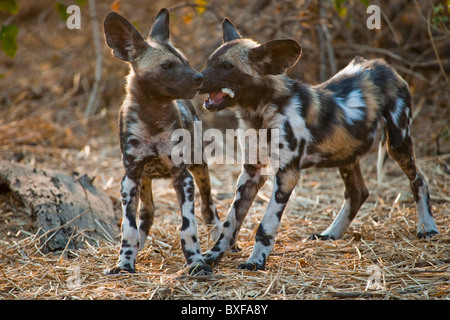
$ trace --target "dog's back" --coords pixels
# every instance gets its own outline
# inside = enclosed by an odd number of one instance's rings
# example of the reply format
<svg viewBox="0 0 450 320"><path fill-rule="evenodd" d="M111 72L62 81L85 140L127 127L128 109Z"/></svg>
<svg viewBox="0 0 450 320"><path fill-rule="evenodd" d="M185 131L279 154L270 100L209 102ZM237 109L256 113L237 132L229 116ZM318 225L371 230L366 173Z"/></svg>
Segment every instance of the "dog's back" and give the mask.
<svg viewBox="0 0 450 320"><path fill-rule="evenodd" d="M305 123L314 138L309 145L307 155L302 163L302 167L317 166L334 166L353 161L367 152L371 147L375 138L378 122L386 123L388 128L396 128L402 132L401 136L406 137L409 133L411 106L411 98L407 83L382 59L368 60L358 57L353 60L350 64L327 81L315 86L311 86L296 82L296 90L299 101L301 115L305 119Z"/></svg>
<svg viewBox="0 0 450 320"><path fill-rule="evenodd" d="M338 101L349 98L347 105L343 106L344 111L348 115L347 120L351 125L353 121L363 120L364 116L369 123L376 122L380 116L390 119L401 126L407 126L404 122L409 114L411 107L411 97L408 85L397 72L382 59L367 60L357 56L350 64L324 83L316 87L331 91ZM406 114L402 114L398 107L402 106ZM356 111L351 109L356 107Z"/></svg>

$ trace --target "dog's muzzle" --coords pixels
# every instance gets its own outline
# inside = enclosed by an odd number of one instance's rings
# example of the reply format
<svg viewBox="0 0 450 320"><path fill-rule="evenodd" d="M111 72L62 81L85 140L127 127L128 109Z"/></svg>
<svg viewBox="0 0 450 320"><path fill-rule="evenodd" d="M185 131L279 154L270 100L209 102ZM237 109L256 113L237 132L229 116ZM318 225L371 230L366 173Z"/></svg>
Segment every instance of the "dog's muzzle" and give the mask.
<svg viewBox="0 0 450 320"><path fill-rule="evenodd" d="M222 88L221 91L210 93L208 95L204 101L204 107L209 110L210 109L220 108L225 102L228 99L233 99L235 95L234 91L228 88Z"/></svg>

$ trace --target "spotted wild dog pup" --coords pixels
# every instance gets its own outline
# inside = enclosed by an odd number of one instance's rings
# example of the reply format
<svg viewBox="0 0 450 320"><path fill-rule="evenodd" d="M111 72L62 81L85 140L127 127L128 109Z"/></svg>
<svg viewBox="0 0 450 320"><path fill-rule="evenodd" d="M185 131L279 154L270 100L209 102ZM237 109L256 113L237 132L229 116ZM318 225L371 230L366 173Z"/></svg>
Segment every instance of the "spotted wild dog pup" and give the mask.
<svg viewBox="0 0 450 320"><path fill-rule="evenodd" d="M408 178L415 201L418 215L418 225L417 230L419 238L427 238L438 232L431 210L427 185L416 166L410 132L411 120L411 96L407 83L390 67L382 60L367 60L357 57L346 67L326 82L313 86L290 79L283 73L296 64L301 54L301 48L297 41L290 39L275 40L260 44L242 37L229 20L225 19L223 23L223 44L211 54L203 71L204 79L200 92L209 94L204 103L204 108L210 111L216 111L237 105L237 112L245 128L278 130L279 142L279 166L275 176L273 192L265 214L257 230L252 255L240 268L254 270L263 270L267 259L274 245L275 238L285 206L299 178L300 169L311 167L338 167L345 186L343 206L333 223L321 233L313 236L322 239L339 239L346 230L369 194L360 169L360 158L370 149L375 137L378 123L384 124L389 155L396 160ZM267 177L261 174L263 164L245 164L238 180L235 198L223 226L223 231L215 245L204 255L207 263L216 265L228 249L235 244L242 223L259 189L264 183Z"/></svg>
<svg viewBox="0 0 450 320"><path fill-rule="evenodd" d="M205 163L193 165L173 163L171 159L172 148L176 142L171 141L171 133L177 129L186 129L192 132L197 115L190 101L177 99L191 99L196 95L204 76L191 68L185 56L170 43L169 36L169 12L164 8L157 16L149 35L145 40L140 34L125 18L114 12L108 14L104 21L105 39L115 57L129 63L130 69L126 85L126 95L119 112L120 143L125 172L121 185L121 191L123 215L122 228L122 239L118 265L109 272L113 275L122 271L134 272L137 253L143 246L153 221L155 209L152 194L152 178L171 178L182 213L181 241L182 249L191 273L207 273L211 270L202 257L197 236L197 225L194 213L194 182L191 171L199 188L202 202L201 212L206 223L214 225L213 236L216 240L220 232L220 222L211 195L211 189L208 168ZM137 226L136 215L139 211L139 223Z"/></svg>

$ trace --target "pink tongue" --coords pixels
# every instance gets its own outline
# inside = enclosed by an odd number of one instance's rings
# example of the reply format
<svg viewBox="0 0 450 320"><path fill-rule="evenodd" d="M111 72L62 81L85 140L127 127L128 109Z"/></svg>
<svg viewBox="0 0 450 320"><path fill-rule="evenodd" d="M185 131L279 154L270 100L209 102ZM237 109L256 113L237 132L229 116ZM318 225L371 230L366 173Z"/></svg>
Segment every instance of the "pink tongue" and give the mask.
<svg viewBox="0 0 450 320"><path fill-rule="evenodd" d="M210 99L214 101L214 103L215 103L224 98L225 94L221 92L218 92L214 93L210 93L209 98Z"/></svg>

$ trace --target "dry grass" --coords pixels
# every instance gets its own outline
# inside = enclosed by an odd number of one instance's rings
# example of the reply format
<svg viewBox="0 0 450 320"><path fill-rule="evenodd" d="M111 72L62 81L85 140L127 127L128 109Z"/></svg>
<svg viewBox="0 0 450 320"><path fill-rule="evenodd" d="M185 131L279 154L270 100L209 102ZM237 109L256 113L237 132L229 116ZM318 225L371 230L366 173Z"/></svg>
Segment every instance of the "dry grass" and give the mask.
<svg viewBox="0 0 450 320"><path fill-rule="evenodd" d="M120 242L104 240L79 250L66 249L60 252L44 253L37 236L38 231L28 213L8 192L0 189L0 299L218 299L450 299L450 217L449 140L445 140L449 121L448 86L436 64L441 63L448 69L448 60L437 60L431 47L426 24L418 18L420 8L423 19L430 9L428 1L385 10L400 42L396 44L391 28L384 28L374 35L357 24L351 28L329 7L325 17L320 17L314 1L299 1L296 5L289 1L210 1L205 14L201 16L190 7L181 5L171 13L175 41L193 61L192 66L202 68L206 57L220 41L220 18L229 15L245 34L263 42L275 37L293 37L301 41L304 51L302 59L291 72L294 78L313 83L320 82L319 73L326 64L317 62L321 49L319 28L325 19L332 34L338 66L344 66L355 54L387 58L409 82L413 91L416 116L412 131L419 165L428 179L436 221L441 233L430 240L417 240L416 235L416 213L406 177L392 161L388 163L387 177L381 185L377 187L374 164L375 156L372 152L363 163L363 170L371 195L342 239L335 241L305 241L309 234L324 230L332 221L342 203L343 185L336 169L305 170L284 214L273 253L269 258L265 272L242 271L235 268L250 255L257 226L263 215L271 190L270 180L262 189L244 222L238 241L242 251L226 255L211 277L187 277L179 240L181 220L174 192L168 181L155 181L153 191L158 213L147 244L138 255L137 274L106 276L104 272L116 263ZM0 96L0 158L18 161L38 167L80 172L95 178L94 184L108 193L114 203L114 214L120 219L119 185L123 174L117 137L117 110L122 98L125 66L111 56L109 50L103 45L104 62L100 87L99 112L88 118L83 117L94 76L95 59L87 7L82 10L83 28L78 31L68 30L53 8L54 1L20 1L22 13L14 20L19 26L19 51L14 59L0 58L0 74L4 74ZM222 220L231 204L240 168L232 165L211 166L214 195ZM155 1L154 7L146 3L136 12L137 1L120 2L122 13L137 23L142 31L150 27L150 20L162 6L177 7L178 1ZM382 290L366 289L373 265L380 269ZM448 34L434 30L434 39L443 58L448 47ZM212 245L205 227L200 222L199 232L204 251ZM360 1L355 1L354 23L365 25L357 17L367 17ZM110 9L112 1L97 1L98 16L103 17ZM87 238L82 230L76 230L72 237Z"/></svg>
<svg viewBox="0 0 450 320"><path fill-rule="evenodd" d="M263 215L271 189L270 180L263 188L245 220L239 238L240 253L228 253L211 277L188 277L179 242L180 218L174 194L168 181L159 180L155 183L154 196L157 207L157 215L145 248L139 254L136 274L108 276L104 272L115 264L120 242L100 241L97 246L86 245L84 249L44 254L32 225L26 223L26 213L5 194L0 212L1 220L9 224L8 230L1 230L0 299L261 299L333 299L337 298L402 299L450 299L450 248L448 204L449 185L438 163L447 157L435 157L418 160L429 180L436 220L441 233L430 240L418 240L415 235L416 217L413 201L403 174L393 166L388 170L388 177L381 187L377 188L372 168L366 167L366 179L372 194L343 238L336 241L312 241L304 240L312 233L325 229L338 211L342 198L342 184L336 170L307 170L299 183L284 215L274 250L264 272L241 271L235 268L250 255L257 226ZM238 166L213 166L211 170L216 202L222 218L232 201L234 181L239 173ZM116 159L107 159L93 151L85 162L87 172L91 163L113 163L109 170L99 169L99 187L103 187L117 200L121 169ZM380 267L382 289L366 289L373 265ZM206 227L200 222L199 231L204 251L212 245ZM73 236L84 237L82 229Z"/></svg>

